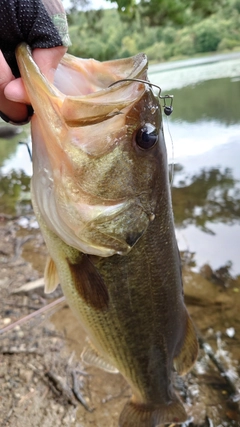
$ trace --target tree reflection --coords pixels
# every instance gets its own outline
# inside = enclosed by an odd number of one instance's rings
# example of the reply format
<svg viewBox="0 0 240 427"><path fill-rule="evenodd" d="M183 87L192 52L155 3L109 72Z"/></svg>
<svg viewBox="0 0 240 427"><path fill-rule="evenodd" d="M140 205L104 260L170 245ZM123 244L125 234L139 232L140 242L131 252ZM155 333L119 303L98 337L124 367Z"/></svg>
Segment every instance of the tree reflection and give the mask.
<svg viewBox="0 0 240 427"><path fill-rule="evenodd" d="M0 142L0 167L2 167L7 159L11 158L16 152L18 145L19 137L15 137L15 138L10 141L9 141L6 139L1 139Z"/></svg>
<svg viewBox="0 0 240 427"><path fill-rule="evenodd" d="M28 139L30 131L29 125L25 125L20 127L21 128L11 125L7 125L5 124L3 125L0 120L0 168L5 164L7 160L14 156L17 150L20 138L24 141Z"/></svg>
<svg viewBox="0 0 240 427"><path fill-rule="evenodd" d="M11 215L20 215L31 209L30 194L30 177L22 171L13 171L5 176L0 175L0 212Z"/></svg>
<svg viewBox="0 0 240 427"><path fill-rule="evenodd" d="M239 123L240 119L239 106L239 99L236 95L240 90L240 80L233 80L229 78L222 78L220 79L209 80L198 84L194 86L189 86L173 91L174 95L174 113L171 120L180 120L194 123L200 120L216 120L227 125Z"/></svg>
<svg viewBox="0 0 240 427"><path fill-rule="evenodd" d="M207 225L208 222L212 222L233 223L240 220L240 188L237 181L233 178L231 169L227 168L222 171L217 168L211 168L209 169L202 169L199 174L191 176L189 185L181 181L181 187L172 187L173 208L176 227L185 227L190 224L194 224L205 232L213 234ZM181 170L181 166L177 165L175 169L175 178Z"/></svg>

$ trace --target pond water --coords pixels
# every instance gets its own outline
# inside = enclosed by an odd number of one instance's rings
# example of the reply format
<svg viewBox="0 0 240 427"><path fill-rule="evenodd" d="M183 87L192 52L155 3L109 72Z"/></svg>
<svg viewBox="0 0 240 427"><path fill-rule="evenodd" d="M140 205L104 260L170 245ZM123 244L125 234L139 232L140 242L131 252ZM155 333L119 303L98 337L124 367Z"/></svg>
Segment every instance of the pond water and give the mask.
<svg viewBox="0 0 240 427"><path fill-rule="evenodd" d="M173 204L178 242L181 251L188 251L194 254L194 259L197 269L207 262L215 269L227 264L231 264L231 272L235 275L240 274L240 56L235 54L230 56L220 55L215 57L207 58L201 62L197 59L179 62L176 69L176 63L155 66L150 73L150 81L161 86L163 93L174 94L173 113L165 122L165 136L168 148L169 161L175 165L172 186Z"/></svg>

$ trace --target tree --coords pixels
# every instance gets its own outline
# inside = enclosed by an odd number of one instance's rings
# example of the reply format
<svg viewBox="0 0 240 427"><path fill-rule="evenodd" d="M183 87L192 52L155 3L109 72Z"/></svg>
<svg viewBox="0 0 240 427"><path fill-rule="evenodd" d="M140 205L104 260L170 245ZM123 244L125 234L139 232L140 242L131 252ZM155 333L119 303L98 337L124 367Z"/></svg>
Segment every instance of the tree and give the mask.
<svg viewBox="0 0 240 427"><path fill-rule="evenodd" d="M147 22L150 26L159 25L165 25L171 23L178 25L182 25L190 21L194 22L197 19L206 17L216 12L216 11L224 2L224 0L151 0L140 0L139 2L136 0L107 0L112 3L116 3L120 12L135 17L136 11L137 9L140 14Z"/></svg>

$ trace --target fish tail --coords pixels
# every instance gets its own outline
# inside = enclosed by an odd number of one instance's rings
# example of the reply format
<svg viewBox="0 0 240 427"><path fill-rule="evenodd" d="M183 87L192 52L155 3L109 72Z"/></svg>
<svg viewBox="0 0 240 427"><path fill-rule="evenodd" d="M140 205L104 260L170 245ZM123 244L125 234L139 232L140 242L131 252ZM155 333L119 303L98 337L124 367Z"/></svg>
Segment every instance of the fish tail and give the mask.
<svg viewBox="0 0 240 427"><path fill-rule="evenodd" d="M161 424L170 423L181 423L187 420L187 415L185 410L182 404L179 400L175 400L169 404L163 405L158 405L138 404L132 401L127 402L120 416L119 423L119 427L156 427Z"/></svg>

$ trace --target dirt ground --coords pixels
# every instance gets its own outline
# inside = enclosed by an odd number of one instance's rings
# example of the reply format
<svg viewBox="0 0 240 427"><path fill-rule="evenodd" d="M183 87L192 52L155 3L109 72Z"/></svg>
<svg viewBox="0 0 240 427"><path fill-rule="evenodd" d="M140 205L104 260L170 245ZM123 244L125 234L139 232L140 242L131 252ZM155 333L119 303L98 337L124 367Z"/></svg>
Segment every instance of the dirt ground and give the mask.
<svg viewBox="0 0 240 427"><path fill-rule="evenodd" d="M62 295L60 288L48 297L44 294L42 285L30 291L21 289L23 285L42 278L46 256L46 248L35 220L34 215L31 213L25 217L13 218L0 215L0 262L1 266L0 289L0 427L56 427L60 426L77 427L117 427L120 411L132 393L121 375L111 374L82 364L80 357L86 338L85 333L77 322L64 302L52 309L2 334L1 330L13 322L48 304ZM227 427L240 425L239 413L240 393L239 367L240 353L240 280L233 280L226 270L213 272L208 265L203 268L201 274L192 273L185 255L184 270L185 294L188 308L198 330L201 349L198 360L192 372L182 379L176 377L176 387L182 398L190 419L183 427Z"/></svg>

